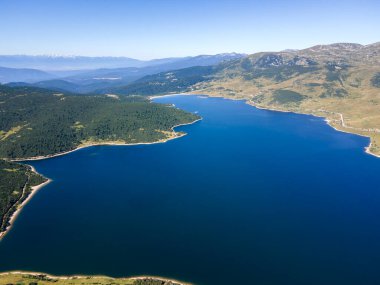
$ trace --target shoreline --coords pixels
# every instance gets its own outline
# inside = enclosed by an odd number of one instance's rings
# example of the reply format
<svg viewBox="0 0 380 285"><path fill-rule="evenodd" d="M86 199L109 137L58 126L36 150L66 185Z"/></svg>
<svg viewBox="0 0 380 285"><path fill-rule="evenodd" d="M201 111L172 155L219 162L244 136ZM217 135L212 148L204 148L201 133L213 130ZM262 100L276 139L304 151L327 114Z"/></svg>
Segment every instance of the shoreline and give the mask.
<svg viewBox="0 0 380 285"><path fill-rule="evenodd" d="M240 98L233 98L222 96L202 94L190 93L177 94L177 95L198 96L205 96L215 98L219 98L236 101L243 101L247 104L258 109L271 111L276 112L289 113L299 115L306 115L315 117L323 119L326 123L330 127L339 132L347 133L348 134L355 135L369 139L369 144L364 147L364 153L375 157L380 159L380 154L378 154L371 152L372 140L371 136L359 133L352 132L345 129L351 129L347 126L343 126L344 129L340 129L332 124L332 120L325 116L319 115L314 114L316 113L305 113L292 111L273 108L258 105L248 99ZM173 95L164 95L167 96L175 96ZM152 96L155 97L163 97L161 96ZM343 115L339 113L341 116ZM359 131L361 130L356 130Z"/></svg>
<svg viewBox="0 0 380 285"><path fill-rule="evenodd" d="M147 143L149 142L133 143L126 143L106 142L102 142L98 144L92 144L80 146L72 150L60 153L58 153L46 156L42 156L27 158L9 160L15 162L22 162L43 160L65 155L81 149L90 147L99 146L127 146L144 145L148 145L168 142L168 141L183 137L188 133L180 133L178 134L175 130L175 128L187 125L190 125L202 120L204 118L200 118L190 122L174 125L171 129L173 136L163 140ZM24 164L30 167L31 171L38 175L40 175L47 179L46 181L38 185L32 186L31 189L32 189L28 196L18 205L16 201L16 209L9 218L7 222L9 225L5 229L5 230L0 232L0 241L4 238L6 234L10 231L15 221L23 208L31 199L36 193L39 190L48 184L53 181L50 179L45 177L36 171L36 169L32 165ZM24 197L20 197L21 200Z"/></svg>
<svg viewBox="0 0 380 285"><path fill-rule="evenodd" d="M12 228L14 224L14 223L24 207L32 198L38 191L39 190L48 184L53 181L50 179L45 177L38 173L34 167L30 165L26 166L30 167L31 171L38 175L40 175L46 179L48 179L46 181L40 184L33 186L29 186L31 187L31 191L27 196L21 203L22 204L17 204L18 202L15 203L16 210L12 213L7 222L8 226L4 229L6 230L0 232L0 242ZM24 197L20 197L21 200Z"/></svg>
<svg viewBox="0 0 380 285"><path fill-rule="evenodd" d="M184 93L174 94L151 96L148 98L152 101L157 98L179 96L202 96L226 99L228 100L243 101L247 104L258 109L271 111L274 112L278 112L312 116L318 118L323 119L325 123L336 131L359 136L362 137L369 138L369 145L363 148L365 153L380 159L380 155L371 152L372 140L370 136L356 133L344 129L340 129L332 123L332 120L325 116L319 115L312 113L304 113L267 107L258 105L248 99L231 98L222 96L216 96L204 94ZM147 145L163 143L185 136L188 133L182 133L178 134L175 130L175 128L182 126L190 125L202 120L202 117L191 122L174 125L171 129L173 136L165 139L153 142L126 143L122 142L108 142L90 143L87 145L80 145L74 149L67 151L44 156L40 156L18 159L11 159L12 162L20 162L35 161L47 159L65 155L85 148L97 146L126 146ZM50 183L52 180L47 178L47 181L32 187L32 190L26 199L19 205L18 205L16 210L9 219L8 223L10 224L4 231L0 232L0 242L12 227L14 222L20 213L22 209L30 200L38 190ZM26 164L34 173L39 174L32 165ZM338 113L342 116L342 114Z"/></svg>
<svg viewBox="0 0 380 285"><path fill-rule="evenodd" d="M52 279L64 280L79 279L84 279L91 278L89 279L98 278L104 278L116 280L125 279L135 280L144 279L153 279L162 281L167 282L174 282L179 285L192 285L192 283L185 283L181 281L175 279L171 279L163 277L146 275L141 276L121 277L112 277L104 275L66 275L58 276L40 272L17 271L11 271L7 272L0 272L0 276L13 275L20 275L39 276L43 276Z"/></svg>
<svg viewBox="0 0 380 285"><path fill-rule="evenodd" d="M171 127L171 130L175 135L162 140L151 142L126 143L124 142L111 142L113 141L107 142L92 143L80 145L74 149L63 152L42 156L30 157L26 158L8 159L3 159L9 161L16 162L20 162L35 161L47 159L65 155L85 148L97 146L126 146L149 145L162 143L165 143L171 140L177 139L187 135L187 133L179 134L173 129L181 126L190 125L202 120L204 118L200 118L195 120L188 123L178 124Z"/></svg>
<svg viewBox="0 0 380 285"><path fill-rule="evenodd" d="M261 106L257 105L253 102L249 102L247 99L246 104L247 104L259 109L272 111L276 112L289 113L299 115L303 115L314 116L312 117L323 119L327 125L335 130L335 131L367 138L369 139L369 143L368 145L364 147L364 152L369 155L376 157L376 158L380 158L380 154L377 154L370 151L372 145L372 141L371 136L359 133L351 132L347 129L351 129L349 127L345 126L342 127L346 129L343 129L339 129L337 126L333 125L332 120L325 116L319 115L317 115L313 113L306 113L291 111L284 110L266 107ZM343 115L339 113L341 116Z"/></svg>
<svg viewBox="0 0 380 285"><path fill-rule="evenodd" d="M181 93L174 93L172 94L156 95L150 96L148 97L150 101L154 100L155 99L167 97L180 96L187 95L191 95L193 94Z"/></svg>

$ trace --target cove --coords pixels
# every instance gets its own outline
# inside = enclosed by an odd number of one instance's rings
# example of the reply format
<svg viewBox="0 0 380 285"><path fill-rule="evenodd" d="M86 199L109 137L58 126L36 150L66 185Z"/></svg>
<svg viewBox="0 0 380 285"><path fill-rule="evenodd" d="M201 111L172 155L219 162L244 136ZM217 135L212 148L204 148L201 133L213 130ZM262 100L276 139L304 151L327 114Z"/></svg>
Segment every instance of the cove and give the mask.
<svg viewBox="0 0 380 285"><path fill-rule="evenodd" d="M260 110L239 101L193 96L174 96L154 99L158 102L172 105L202 115L204 120L175 129L189 133L184 137L161 144L129 146L99 146L82 149L66 155L45 160L29 162L37 171L54 180L38 192L22 211L11 230L0 243L0 271L17 270L38 271L53 274L103 274L113 276L157 275L202 285L261 284L313 284L317 285L340 284L380 284L380 188L379 184L380 160L365 153L364 148L369 142L367 138L335 131L320 118L311 116Z"/></svg>

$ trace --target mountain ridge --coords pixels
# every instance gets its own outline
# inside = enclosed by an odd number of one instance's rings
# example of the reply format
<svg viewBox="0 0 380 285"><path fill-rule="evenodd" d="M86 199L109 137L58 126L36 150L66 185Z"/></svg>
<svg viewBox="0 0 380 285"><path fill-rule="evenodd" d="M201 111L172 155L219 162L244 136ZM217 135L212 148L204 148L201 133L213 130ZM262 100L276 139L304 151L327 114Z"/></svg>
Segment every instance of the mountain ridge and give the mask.
<svg viewBox="0 0 380 285"><path fill-rule="evenodd" d="M77 93L86 93L95 91L104 93L104 90L108 90L113 87L115 88L126 85L145 76L171 70L186 68L196 66L209 66L218 64L227 61L243 57L243 54L232 53L230 54L206 55L201 55L193 57L179 58L169 61L165 59L160 60L152 65L141 67L102 68L93 70L87 70L71 76L59 76L51 77L41 81L37 80L32 81L19 77L10 84L12 86L22 86L22 82L26 82L25 86L31 86L29 83L37 87L42 87L60 91L64 90Z"/></svg>
<svg viewBox="0 0 380 285"><path fill-rule="evenodd" d="M184 57L177 57L146 60L141 60L128 57L100 56L66 56L36 55L0 55L0 66L11 68L27 68L38 69L44 71L50 71L81 70L91 70L103 68L115 68L138 67L144 67L171 63L175 63L180 61L195 60L203 60L220 57L227 59L246 55L245 54L233 53L221 53L223 54L190 56Z"/></svg>
<svg viewBox="0 0 380 285"><path fill-rule="evenodd" d="M43 80L47 80L51 79L55 77L55 75L40 70L28 68L12 68L4 67L0 66L0 83L4 83L18 81L24 81L29 83L36 82Z"/></svg>
<svg viewBox="0 0 380 285"><path fill-rule="evenodd" d="M263 52L252 54L241 58L219 63L212 68L209 72L201 74L196 79L190 71L188 75L185 69L170 71L144 77L137 82L106 91L110 93L129 95L158 95L168 93L185 93L198 94L247 100L249 104L262 108L308 114L325 117L334 128L372 138L368 151L376 155L380 155L380 43L365 45L346 43L337 43L329 45L321 45L295 51Z"/></svg>

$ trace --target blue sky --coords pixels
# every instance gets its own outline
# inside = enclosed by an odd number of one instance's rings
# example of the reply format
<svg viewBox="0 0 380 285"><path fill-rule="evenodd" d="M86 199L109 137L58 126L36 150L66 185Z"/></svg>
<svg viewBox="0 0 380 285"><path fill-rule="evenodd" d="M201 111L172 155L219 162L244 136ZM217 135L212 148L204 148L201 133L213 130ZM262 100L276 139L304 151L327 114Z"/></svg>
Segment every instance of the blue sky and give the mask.
<svg viewBox="0 0 380 285"><path fill-rule="evenodd" d="M145 59L203 54L213 54L227 52L253 53L260 51L274 51L289 48L303 48L318 44L324 44L338 42L354 42L366 44L380 41L380 0L374 0L317 0L302 1L278 0L245 1L241 0L194 0L190 1L180 0L23 0L0 0L0 54L51 54L96 56L100 55L123 56Z"/></svg>

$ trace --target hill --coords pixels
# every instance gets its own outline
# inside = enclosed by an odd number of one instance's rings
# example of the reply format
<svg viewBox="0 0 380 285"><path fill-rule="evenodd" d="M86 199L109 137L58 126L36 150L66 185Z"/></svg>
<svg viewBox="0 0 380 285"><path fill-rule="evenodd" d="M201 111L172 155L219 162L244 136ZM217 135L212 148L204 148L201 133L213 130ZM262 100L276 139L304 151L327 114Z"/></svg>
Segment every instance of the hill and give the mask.
<svg viewBox="0 0 380 285"><path fill-rule="evenodd" d="M40 70L23 68L21 69L16 68L12 68L0 67L0 83L16 82L21 81L29 83L55 78L56 76Z"/></svg>
<svg viewBox="0 0 380 285"><path fill-rule="evenodd" d="M310 114L326 117L331 125L340 130L371 137L370 151L375 154L380 154L380 90L379 86L380 74L380 43L365 46L347 43L340 44L322 45L298 51L274 53L259 53L219 66L219 70L214 74L212 80L199 83L192 87L199 93L234 98L248 99L248 103L264 108Z"/></svg>
<svg viewBox="0 0 380 285"><path fill-rule="evenodd" d="M197 66L183 69L166 72L161 72L157 74L146 76L128 85L122 87L114 88L107 90L108 93L114 93L124 95L156 95L172 93L179 93L189 91L194 84L208 80L215 71L215 67L211 66Z"/></svg>
<svg viewBox="0 0 380 285"><path fill-rule="evenodd" d="M52 79L50 80L42 81L34 83L20 82L12 82L5 84L6 86L13 87L36 87L41 88L48 89L60 92L64 92L81 93L81 86L71 82L59 79Z"/></svg>
<svg viewBox="0 0 380 285"><path fill-rule="evenodd" d="M358 44L346 43L339 43L330 45L320 45L301 50L290 50L279 52L266 52L253 54L245 57L221 63L205 74L201 72L197 75L189 75L189 80L185 80L187 69L178 70L143 78L131 84L114 90L116 93L127 94L153 95L174 92L184 92L226 97L236 99L245 99L250 104L263 108L309 114L326 117L332 126L341 130L366 136L371 138L370 152L380 156L380 43L363 46ZM177 73L182 76L177 78Z"/></svg>

